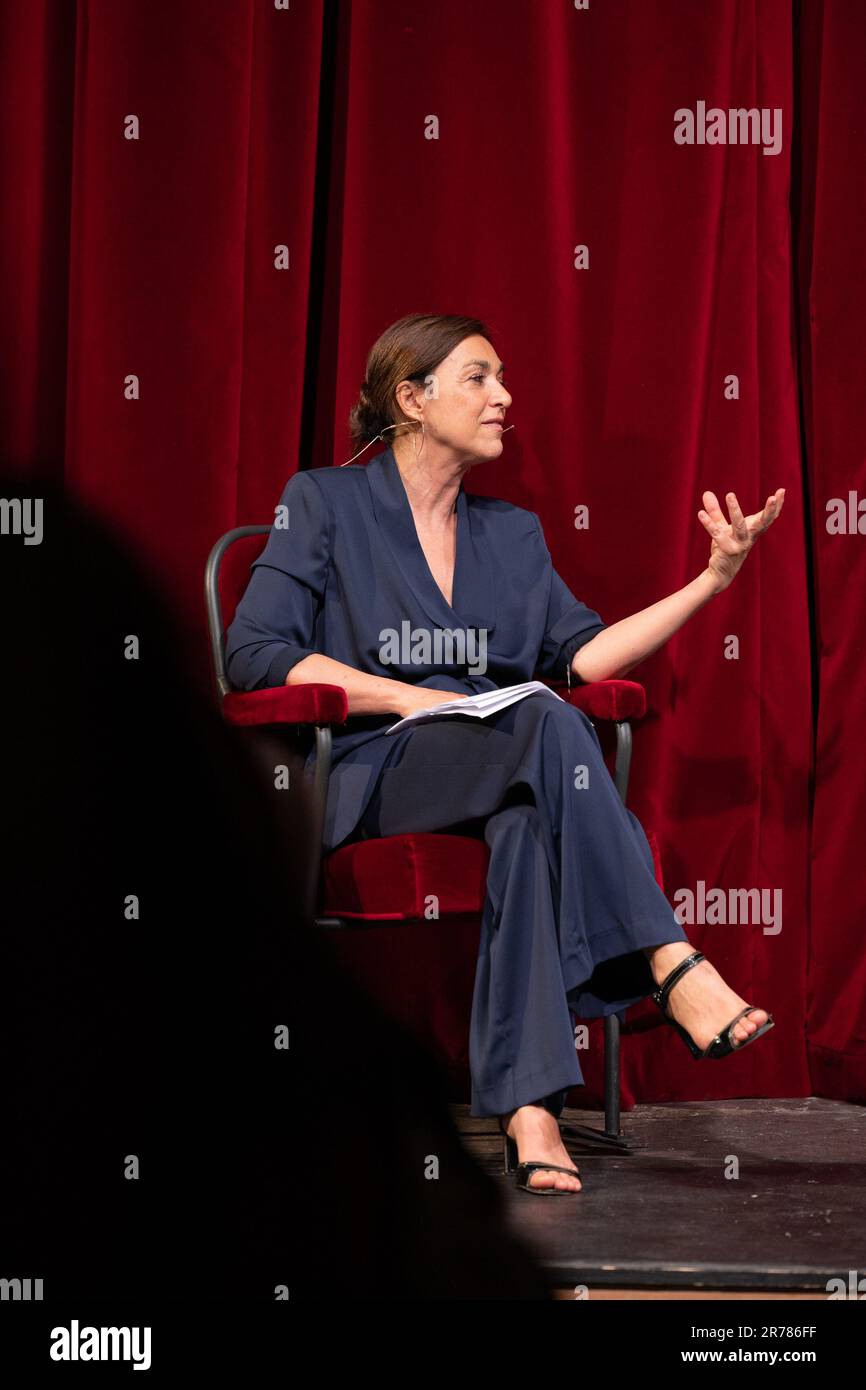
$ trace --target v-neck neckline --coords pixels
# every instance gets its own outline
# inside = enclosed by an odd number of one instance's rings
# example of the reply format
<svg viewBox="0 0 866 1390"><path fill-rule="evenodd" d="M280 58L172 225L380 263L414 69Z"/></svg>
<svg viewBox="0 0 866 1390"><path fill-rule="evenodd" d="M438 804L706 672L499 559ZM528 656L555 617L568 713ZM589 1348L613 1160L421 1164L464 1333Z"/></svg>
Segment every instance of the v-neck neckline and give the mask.
<svg viewBox="0 0 866 1390"><path fill-rule="evenodd" d="M431 586L449 613L460 621L456 605L462 553L462 540L466 525L467 504L462 479L455 500L455 559L451 587L451 602L448 601L433 574L422 545L409 496L393 450L389 445L389 468L392 473L395 489L402 498L404 516L407 517L418 559Z"/></svg>
<svg viewBox="0 0 866 1390"><path fill-rule="evenodd" d="M492 632L495 622L495 596L491 570L491 555L479 522L473 518L462 479L455 503L456 519L455 560L452 582L452 600L449 604L433 575L420 542L411 505L390 444L381 454L374 456L364 468L370 487L374 511L391 554L427 614L441 628L450 628L474 625Z"/></svg>
<svg viewBox="0 0 866 1390"><path fill-rule="evenodd" d="M416 540L431 580L439 592L447 606L456 613L456 607L455 603L459 562L461 531L460 514L455 501L454 514L454 562L451 579L451 600L447 598L444 591L438 583L424 549L418 530L417 521L407 493L406 494L407 502L415 531ZM405 484L401 477L401 482L405 490Z"/></svg>

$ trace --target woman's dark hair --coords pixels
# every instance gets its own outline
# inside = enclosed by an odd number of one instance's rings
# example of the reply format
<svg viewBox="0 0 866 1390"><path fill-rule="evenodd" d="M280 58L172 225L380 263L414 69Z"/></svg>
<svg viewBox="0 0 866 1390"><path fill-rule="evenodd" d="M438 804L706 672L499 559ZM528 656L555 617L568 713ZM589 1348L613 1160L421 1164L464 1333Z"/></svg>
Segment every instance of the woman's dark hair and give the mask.
<svg viewBox="0 0 866 1390"><path fill-rule="evenodd" d="M384 331L368 353L365 378L361 386L358 400L349 415L349 428L354 444L362 445L376 438L386 426L396 424L408 419L396 401L395 390L400 382L407 379L424 384L426 379L466 336L480 335L492 341L488 327L478 319L456 315L412 314L397 321ZM383 438L386 445L392 440L397 431L390 430Z"/></svg>

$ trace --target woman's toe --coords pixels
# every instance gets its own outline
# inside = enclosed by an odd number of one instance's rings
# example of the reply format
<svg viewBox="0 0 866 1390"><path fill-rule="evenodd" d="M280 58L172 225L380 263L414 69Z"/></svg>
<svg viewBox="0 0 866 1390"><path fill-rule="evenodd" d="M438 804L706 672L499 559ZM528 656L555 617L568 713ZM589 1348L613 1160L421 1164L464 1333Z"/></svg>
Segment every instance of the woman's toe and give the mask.
<svg viewBox="0 0 866 1390"><path fill-rule="evenodd" d="M755 1009L738 1022L734 1030L734 1037L743 1042L758 1030L767 1020L768 1016L765 1010Z"/></svg>
<svg viewBox="0 0 866 1390"><path fill-rule="evenodd" d="M552 1170L538 1170L529 1177L529 1186L546 1189L551 1188L567 1189L572 1188L579 1190L580 1182L576 1172L573 1179L567 1174L563 1174Z"/></svg>
<svg viewBox="0 0 866 1390"><path fill-rule="evenodd" d="M555 1185L556 1175L549 1170L537 1170L529 1177L529 1186L538 1188L545 1189Z"/></svg>

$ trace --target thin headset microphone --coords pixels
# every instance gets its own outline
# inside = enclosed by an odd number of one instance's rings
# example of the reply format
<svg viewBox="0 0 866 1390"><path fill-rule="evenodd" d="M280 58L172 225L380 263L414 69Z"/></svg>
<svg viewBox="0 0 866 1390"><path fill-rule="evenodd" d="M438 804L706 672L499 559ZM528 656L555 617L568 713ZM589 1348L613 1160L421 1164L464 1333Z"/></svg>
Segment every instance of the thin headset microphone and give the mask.
<svg viewBox="0 0 866 1390"><path fill-rule="evenodd" d="M396 428L407 423L406 421L401 421L386 427L353 456L339 467L349 466L355 459L375 442L383 438L384 430ZM502 434L515 427L513 424L502 429Z"/></svg>

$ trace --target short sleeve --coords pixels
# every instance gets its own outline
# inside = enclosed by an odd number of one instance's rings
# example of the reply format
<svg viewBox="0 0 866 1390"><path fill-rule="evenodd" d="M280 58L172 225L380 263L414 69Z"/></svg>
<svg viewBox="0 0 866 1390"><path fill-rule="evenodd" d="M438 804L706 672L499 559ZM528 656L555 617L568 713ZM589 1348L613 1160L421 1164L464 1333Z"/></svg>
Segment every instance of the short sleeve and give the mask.
<svg viewBox="0 0 866 1390"><path fill-rule="evenodd" d="M550 586L545 628L536 669L542 677L549 680L566 681L574 654L607 626L598 613L576 598L554 567L538 516L533 513L538 529L538 538L550 572ZM578 679L571 673L572 684Z"/></svg>
<svg viewBox="0 0 866 1390"><path fill-rule="evenodd" d="M315 651L314 638L316 617L323 601L329 565L330 531L327 504L319 485L307 474L299 472L288 481L280 499L280 507L262 552L251 568L251 577L226 634L226 675L236 690L251 690L284 684L290 668Z"/></svg>

